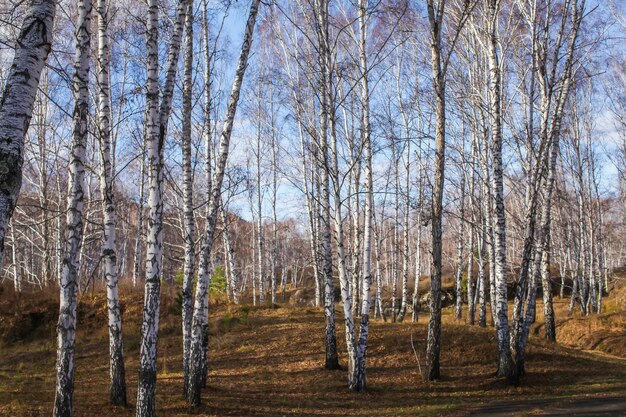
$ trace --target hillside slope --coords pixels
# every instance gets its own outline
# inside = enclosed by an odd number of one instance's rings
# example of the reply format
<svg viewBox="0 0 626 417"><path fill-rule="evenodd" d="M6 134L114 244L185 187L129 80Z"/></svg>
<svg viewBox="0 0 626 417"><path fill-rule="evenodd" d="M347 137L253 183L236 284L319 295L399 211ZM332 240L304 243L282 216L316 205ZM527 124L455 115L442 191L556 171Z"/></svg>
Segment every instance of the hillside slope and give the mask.
<svg viewBox="0 0 626 417"><path fill-rule="evenodd" d="M223 304L211 306L210 371L201 407L189 408L182 399L180 320L171 295L164 294L158 358L157 404L160 416L202 415L211 416L416 416L449 415L498 400L542 399L626 395L626 360L544 342L537 335L531 339L527 359L527 374L517 389L494 377L495 340L493 330L454 323L447 310L444 320L442 346L442 380L432 383L423 380L419 369L424 363L426 316L418 324L373 322L368 352L368 390L364 393L352 393L346 390L346 372L323 370L323 310L313 308L228 306ZM23 299L16 301L5 295L2 299L0 329L3 341L0 353L0 416L47 416L51 412L54 395L54 370L55 354L54 321L57 306L52 294L34 302ZM133 416L135 408L115 408L108 405L108 351L104 297L86 295L81 299L76 354L77 358L75 416ZM138 291L124 297L124 329L129 401L134 404L136 394L139 336L142 296ZM340 357L345 360L343 334L338 334ZM338 317L338 332L343 327Z"/></svg>

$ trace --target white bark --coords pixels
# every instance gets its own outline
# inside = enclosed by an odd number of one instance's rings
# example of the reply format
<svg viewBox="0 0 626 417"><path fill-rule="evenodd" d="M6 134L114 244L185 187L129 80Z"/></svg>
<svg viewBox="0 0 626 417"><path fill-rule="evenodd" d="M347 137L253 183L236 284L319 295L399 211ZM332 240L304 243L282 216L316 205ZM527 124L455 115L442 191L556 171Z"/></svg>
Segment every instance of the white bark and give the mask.
<svg viewBox="0 0 626 417"><path fill-rule="evenodd" d="M277 274L277 266L278 250L277 233L278 223L277 214L278 172L278 143L274 128L275 128L273 105L273 101L270 97L270 103L271 111L270 115L272 122L271 126L272 130L272 152L272 195L271 199L272 209L272 241L270 263L271 295L271 301L274 305L277 301L276 296Z"/></svg>
<svg viewBox="0 0 626 417"><path fill-rule="evenodd" d="M19 266L19 261L17 251L17 242L16 238L15 233L14 221L11 221L9 226L10 228L11 248L12 252L12 267L13 273L14 289L16 293L21 293L21 272Z"/></svg>
<svg viewBox="0 0 626 417"><path fill-rule="evenodd" d="M141 255L143 251L144 218L145 183L145 170L146 166L145 159L145 142L144 142L141 149L140 187L138 206L137 209L138 213L137 232L134 249L133 270L132 281L133 287L136 287L140 272Z"/></svg>
<svg viewBox="0 0 626 417"><path fill-rule="evenodd" d="M56 0L32 0L22 25L16 44L15 54L4 88L0 105L0 266L3 261L5 233L17 201L18 194L21 188L24 138L30 123L41 74L51 48L53 24L55 12Z"/></svg>
<svg viewBox="0 0 626 417"><path fill-rule="evenodd" d="M204 239L201 250L198 277L198 282L196 287L192 325L192 338L191 347L189 389L187 395L188 402L193 405L200 404L200 395L207 368L207 361L205 355L208 338L207 330L208 324L208 289L210 273L209 259L213 242L223 180L229 153L229 147L237 106L250 51L260 0L253 0L251 5L247 22L245 28L243 42L222 129L215 173L212 179L204 235Z"/></svg>
<svg viewBox="0 0 626 417"><path fill-rule="evenodd" d="M184 237L184 258L182 292L182 306L181 311L182 317L183 353L183 395L187 394L189 374L189 353L191 341L193 282L195 259L195 230L193 198L192 145L191 141L192 127L192 98L193 76L193 25L194 21L193 14L193 1L188 1L185 23L185 49L183 61L184 70L183 81L182 116L182 153L183 187Z"/></svg>
<svg viewBox="0 0 626 417"><path fill-rule="evenodd" d="M508 316L506 264L506 227L503 182L502 145L502 114L501 91L501 71L498 53L498 36L497 25L499 13L499 0L488 0L488 29L487 52L489 64L490 80L490 106L492 145L492 158L493 172L491 185L493 190L494 218L493 222L494 264L495 268L494 281L496 296L495 322L498 345L498 375L510 377L513 371L513 364L510 351Z"/></svg>
<svg viewBox="0 0 626 417"><path fill-rule="evenodd" d="M319 51L318 61L320 66L319 93L320 101L319 132L320 138L317 144L318 150L319 170L320 174L318 183L320 190L318 194L320 201L319 233L323 267L324 288L325 340L326 353L325 362L325 369L335 369L339 368L336 341L334 303L334 288L332 267L331 220L329 177L331 166L328 148L328 130L331 117L328 113L330 107L328 90L330 83L329 78L331 71L330 55L328 33L328 0L316 0L314 5L317 15L316 30L319 43L318 47Z"/></svg>
<svg viewBox="0 0 626 417"><path fill-rule="evenodd" d="M476 206L474 193L476 180L475 160L477 156L476 148L477 146L477 138L475 133L472 136L471 158L470 167L471 171L469 189L468 194L470 203L472 207L470 218L471 222L469 226L469 249L467 275L467 293L468 313L467 322L471 325L475 325L476 295L478 288L478 282L474 280L473 275L474 254L475 238L477 229L476 226L477 221L476 210Z"/></svg>
<svg viewBox="0 0 626 417"><path fill-rule="evenodd" d="M461 179L460 188L461 192L460 213L457 243L457 269L455 275L455 294L456 298L455 313L456 320L461 320L462 316L462 285L463 263L464 240L465 212L465 173L461 171ZM468 279L468 287L469 285L469 277Z"/></svg>
<svg viewBox="0 0 626 417"><path fill-rule="evenodd" d="M431 232L432 240L430 285L431 289L430 300L430 313L428 331L426 359L427 377L431 381L439 378L440 374L441 324L441 301L442 257L442 226L443 204L444 170L446 131L445 74L445 70L442 56L441 33L443 22L444 2L437 2L436 7L433 0L428 0L427 5L430 28L431 58L431 65L433 85L436 98L435 146L434 177L431 214Z"/></svg>
<svg viewBox="0 0 626 417"><path fill-rule="evenodd" d="M257 240L257 271L259 295L259 304L263 305L265 301L265 284L265 243L263 225L262 194L263 195L261 180L261 114L260 91L258 91L259 97L257 120L256 155L256 188L257 218L256 224L257 230L256 234Z"/></svg>
<svg viewBox="0 0 626 417"><path fill-rule="evenodd" d="M140 355L139 382L137 397L136 413L138 417L151 417L156 415L156 400L155 396L156 380L156 358L157 334L159 323L159 305L162 258L162 205L160 148L158 142L158 132L159 128L158 113L159 90L158 79L158 9L156 0L148 0L147 39L146 43L147 57L146 105L145 118L145 134L148 169L148 204L149 212L146 245L146 270L144 300L144 310L142 328L142 339Z"/></svg>
<svg viewBox="0 0 626 417"><path fill-rule="evenodd" d="M408 291L409 269L410 260L409 259L409 234L410 190L410 160L411 150L408 124L405 124L405 137L407 142L406 147L405 174L404 194L405 194L403 221L403 243L402 256L403 260L402 275L402 289L400 309L398 316L398 321L402 322L404 319L408 302Z"/></svg>
<svg viewBox="0 0 626 417"><path fill-rule="evenodd" d="M364 390L366 386L366 352L369 329L369 323L371 292L371 260L372 238L372 225L374 205L373 194L372 154L369 104L370 96L368 81L368 67L366 51L367 21L367 0L359 0L358 5L359 37L360 41L359 46L361 77L361 92L362 110L361 133L362 144L364 148L365 166L365 197L364 218L362 275L361 317L358 343L356 347L356 362L354 370L355 375L350 378L352 382L350 388L357 391Z"/></svg>
<svg viewBox="0 0 626 417"><path fill-rule="evenodd" d="M73 87L75 104L73 118L72 144L70 154L66 224L62 269L60 280L60 304L57 328L57 340L56 385L55 402L53 416L58 417L72 416L74 373L74 353L76 333L76 317L78 282L79 258L83 236L83 198L86 191L84 182L85 172L85 159L88 136L90 43L92 5L90 0L80 0L78 4L78 14L76 28L76 53L74 65Z"/></svg>
<svg viewBox="0 0 626 417"><path fill-rule="evenodd" d="M393 239L391 251L391 282L392 286L391 297L391 309L392 321L396 323L398 311L397 302L398 271L399 267L398 255L400 243L399 242L399 229L400 225L399 218L399 212L400 208L399 203L399 195L400 191L399 182L399 167L400 153L398 147L398 140L392 132L391 144L393 168L394 174L394 207L393 230Z"/></svg>
<svg viewBox="0 0 626 417"><path fill-rule="evenodd" d="M224 250L226 254L226 262L230 280L229 284L231 289L232 296L234 304L239 304L238 276L236 271L234 257L234 249L232 246L228 220L226 214L226 207L222 207L220 211L221 215L221 220L223 224L223 234Z"/></svg>
<svg viewBox="0 0 626 417"><path fill-rule="evenodd" d="M422 236L422 211L423 189L423 177L422 173L423 169L421 149L418 149L418 201L416 221L416 226L417 230L416 234L415 255L415 270L414 289L412 299L413 308L412 315L412 322L418 322L419 304L419 286L422 273L422 258L421 254Z"/></svg>
<svg viewBox="0 0 626 417"><path fill-rule="evenodd" d="M488 214L482 214L482 218L478 235L478 265L477 288L477 294L479 309L479 326L486 327L487 323L486 299L487 285L487 280L485 264L486 246L487 248L486 239L487 241L486 232L486 223L484 219Z"/></svg>
<svg viewBox="0 0 626 417"><path fill-rule="evenodd" d="M157 371L157 347L160 305L160 287L162 275L163 249L163 182L164 148L176 74L184 20L187 8L187 0L179 0L176 20L169 50L166 76L162 99L159 107L158 54L158 6L156 0L148 0L147 36L146 47L147 52L146 111L145 122L149 176L148 185L148 205L149 209L146 257L146 271L141 345L140 350L139 375L136 410L137 417L153 417L156 413L156 400L155 395Z"/></svg>
<svg viewBox="0 0 626 417"><path fill-rule="evenodd" d="M118 293L118 286L116 240L116 208L113 190L113 180L114 174L111 162L111 119L109 75L110 65L110 52L108 30L109 20L106 0L98 0L97 5L98 29L98 71L99 105L98 113L99 123L98 137L100 144L100 190L102 197L102 204L104 224L104 238L102 249L107 287L107 301L109 334L110 388L109 398L111 403L115 405L126 405L126 388L123 349L121 311Z"/></svg>

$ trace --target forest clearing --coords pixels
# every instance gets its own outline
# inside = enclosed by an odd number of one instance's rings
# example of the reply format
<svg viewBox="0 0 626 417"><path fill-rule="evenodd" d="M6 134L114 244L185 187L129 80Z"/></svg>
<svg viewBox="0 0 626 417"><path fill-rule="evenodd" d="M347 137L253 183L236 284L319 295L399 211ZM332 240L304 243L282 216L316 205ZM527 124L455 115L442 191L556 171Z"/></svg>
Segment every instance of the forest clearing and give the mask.
<svg viewBox="0 0 626 417"><path fill-rule="evenodd" d="M420 374L427 331L425 321L414 323L373 322L368 352L369 384L367 393L355 393L345 390L345 372L322 368L324 322L319 308L291 306L287 303L267 306L234 305L221 302L211 306L209 375L200 407L190 408L181 396L182 380L180 317L173 294L163 293L162 298L162 319L158 366L157 413L166 416L200 415L205 416L445 416L483 415L484 406L506 403L505 410L518 410L520 416L532 411L533 416L573 398L617 398L626 401L626 312L618 307L619 299L607 301L607 312L597 317L574 317L556 321L560 337L557 344L545 341L538 335L542 318L540 314L528 347L529 363L523 385L516 387L493 375L494 337L492 329L455 322L453 307L444 308L442 343L442 378L430 383ZM0 322L3 338L12 340L0 346L0 416L47 416L54 397L54 363L56 348L53 338L56 303L52 294L36 296L37 303L26 309L15 319L14 308L21 303L3 286ZM88 292L81 297L78 311L77 358L75 416L134 416L132 404L125 408L111 406L102 394L108 387L107 334L105 330L105 301L100 290L94 296ZM130 399L136 384L142 294L126 287L122 299L125 321L124 335ZM555 299L557 313L566 311L566 301ZM25 326L31 331L20 334L7 334L9 322L14 332ZM28 321L36 315L40 321L28 328ZM339 345L342 350L342 327L338 326ZM285 293L288 301L296 290L291 289ZM616 294L626 297L626 287ZM611 343L601 343L612 337Z"/></svg>

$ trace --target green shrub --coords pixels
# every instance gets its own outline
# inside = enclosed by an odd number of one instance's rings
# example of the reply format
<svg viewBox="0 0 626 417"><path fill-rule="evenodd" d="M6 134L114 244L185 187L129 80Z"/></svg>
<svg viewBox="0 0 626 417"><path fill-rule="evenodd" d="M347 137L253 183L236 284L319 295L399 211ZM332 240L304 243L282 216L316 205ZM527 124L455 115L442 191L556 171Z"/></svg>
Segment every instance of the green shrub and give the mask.
<svg viewBox="0 0 626 417"><path fill-rule="evenodd" d="M248 319L250 310L250 306L244 305L238 308L229 308L220 319L218 325L220 332L229 332L238 325L242 325L247 326L249 325Z"/></svg>
<svg viewBox="0 0 626 417"><path fill-rule="evenodd" d="M210 281L209 292L210 296L220 298L225 295L227 283L224 270L222 266L217 266L213 271ZM182 289L184 277L184 269L179 269L173 279L176 290L175 298L169 310L172 315L182 315L182 306L183 298ZM197 283L197 275L194 275L193 282L193 289L192 294L194 294Z"/></svg>
<svg viewBox="0 0 626 417"><path fill-rule="evenodd" d="M211 277L209 291L211 296L222 296L226 294L227 282L224 270L222 266L216 266L213 271Z"/></svg>
<svg viewBox="0 0 626 417"><path fill-rule="evenodd" d="M230 311L227 311L223 316L221 319L220 327L222 331L227 332L225 331L230 331L234 326L241 323L241 320L239 316L235 315Z"/></svg>
<svg viewBox="0 0 626 417"><path fill-rule="evenodd" d="M248 316L250 311L250 307L247 305L243 305L240 309L240 315L242 319L242 321L246 324L248 324Z"/></svg>
<svg viewBox="0 0 626 417"><path fill-rule="evenodd" d="M178 290L176 293L175 298L169 309L170 314L178 316L182 315L182 309L183 297L182 290Z"/></svg>
<svg viewBox="0 0 626 417"><path fill-rule="evenodd" d="M169 311L170 314L179 316L182 315L182 303L183 299L182 290L182 286L184 278L184 269L179 269L173 279L174 284L176 289L176 293L175 298L173 302L170 306Z"/></svg>
<svg viewBox="0 0 626 417"><path fill-rule="evenodd" d="M183 297L182 290L184 278L184 269L179 269L173 279L174 284L176 289L176 293L175 298L173 302L170 307L169 312L174 315L182 315L182 307ZM193 287L192 294L194 293L197 282L197 275L194 275L193 280Z"/></svg>

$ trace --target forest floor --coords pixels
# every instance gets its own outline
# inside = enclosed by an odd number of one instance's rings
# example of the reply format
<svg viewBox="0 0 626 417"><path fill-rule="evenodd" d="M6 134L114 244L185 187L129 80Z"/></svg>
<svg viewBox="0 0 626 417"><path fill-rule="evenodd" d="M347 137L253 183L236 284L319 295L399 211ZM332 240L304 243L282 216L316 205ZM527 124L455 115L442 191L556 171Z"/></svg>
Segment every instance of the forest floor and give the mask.
<svg viewBox="0 0 626 417"><path fill-rule="evenodd" d="M222 302L211 306L210 369L202 405L191 409L182 399L181 346L180 318L174 294L165 292L162 297L161 328L159 333L157 403L159 416L359 416L536 415L543 410L549 415L620 415L626 394L626 359L606 353L607 349L619 354L626 352L626 329L623 311L609 311L598 319L565 318L566 301L556 298L559 344L545 342L541 336L541 306L527 352L526 373L519 388L495 377L495 333L492 327L482 328L455 322L451 309L444 309L441 366L442 379L435 382L424 381L419 371L424 365L427 315L422 314L419 323L385 323L373 320L368 347L368 390L360 394L346 390L346 370L328 371L323 369L323 311L316 308L296 308L285 305L261 307L227 305ZM54 400L56 340L55 327L58 306L54 292L15 296L10 288L0 286L0 416L49 416ZM136 391L142 305L142 291L124 291L124 336L129 408L108 406L108 348L104 289L95 294L82 294L79 303L74 406L75 416L133 416ZM604 335L612 331L610 344L605 336L595 347L608 346L604 351L589 351L584 338L598 332ZM342 320L337 316L340 360L345 365L345 343ZM597 398L605 398L598 413L576 414L572 410L586 410L585 405L593 407ZM549 414L549 410L564 410L563 414Z"/></svg>

